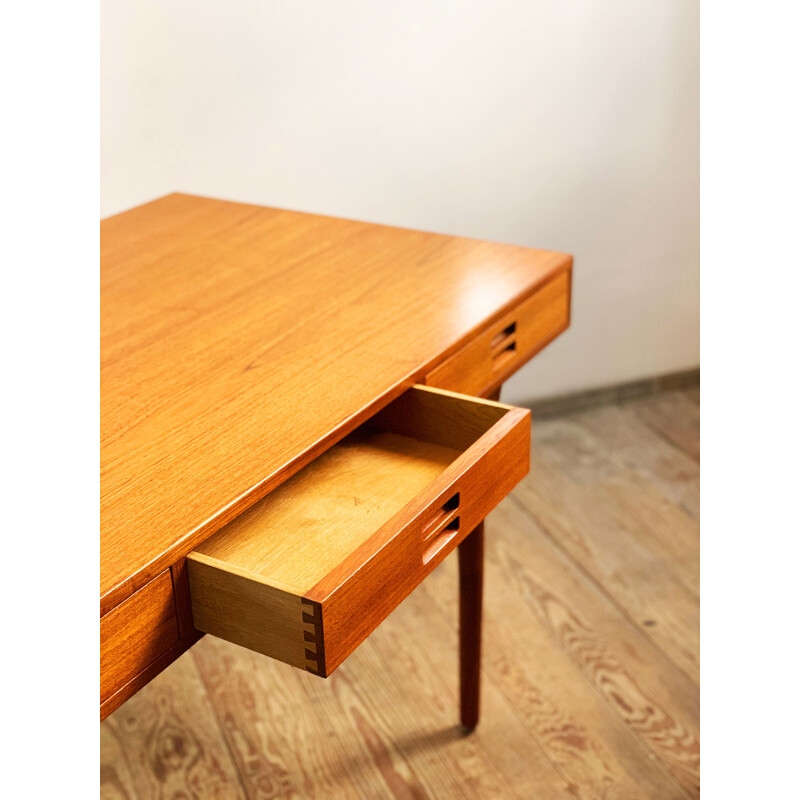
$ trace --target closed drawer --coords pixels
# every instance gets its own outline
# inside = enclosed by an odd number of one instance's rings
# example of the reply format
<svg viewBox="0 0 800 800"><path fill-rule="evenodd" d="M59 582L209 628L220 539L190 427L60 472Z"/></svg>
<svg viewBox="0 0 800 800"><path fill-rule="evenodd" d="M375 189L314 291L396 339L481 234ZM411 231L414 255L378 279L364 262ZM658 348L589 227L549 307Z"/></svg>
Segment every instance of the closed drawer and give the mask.
<svg viewBox="0 0 800 800"><path fill-rule="evenodd" d="M355 648L487 514L529 470L530 415L529 411L425 387L414 387L189 554L187 561L194 624L197 628L322 676L328 676Z"/></svg>
<svg viewBox="0 0 800 800"><path fill-rule="evenodd" d="M478 336L426 376L424 384L473 395L485 394L496 388L517 369L569 325L571 272L566 271L551 280L509 314Z"/></svg>
<svg viewBox="0 0 800 800"><path fill-rule="evenodd" d="M134 678L179 640L179 629L170 570L166 570L102 617L100 623L101 668L101 704Z"/></svg>

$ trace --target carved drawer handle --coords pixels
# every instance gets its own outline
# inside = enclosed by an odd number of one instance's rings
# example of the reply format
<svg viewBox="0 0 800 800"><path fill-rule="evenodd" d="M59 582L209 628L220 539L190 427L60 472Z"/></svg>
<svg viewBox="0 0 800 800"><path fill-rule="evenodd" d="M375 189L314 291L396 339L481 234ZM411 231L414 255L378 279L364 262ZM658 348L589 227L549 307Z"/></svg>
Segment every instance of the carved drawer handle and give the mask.
<svg viewBox="0 0 800 800"><path fill-rule="evenodd" d="M423 529L422 534L423 545L428 545L423 553L422 561L426 565L459 531L460 519L457 513L460 503L460 493L456 493L436 511L432 518Z"/></svg>
<svg viewBox="0 0 800 800"><path fill-rule="evenodd" d="M517 347L516 336L517 326L517 322L512 322L493 337L490 343L491 354L493 369L497 370L504 366L515 354Z"/></svg>

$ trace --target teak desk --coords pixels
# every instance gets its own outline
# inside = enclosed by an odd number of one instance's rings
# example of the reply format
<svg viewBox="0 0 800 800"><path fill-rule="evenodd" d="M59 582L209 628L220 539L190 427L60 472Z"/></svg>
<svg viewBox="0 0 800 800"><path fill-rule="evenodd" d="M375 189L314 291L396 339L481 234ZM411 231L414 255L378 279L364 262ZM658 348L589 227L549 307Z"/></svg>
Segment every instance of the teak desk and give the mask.
<svg viewBox="0 0 800 800"><path fill-rule="evenodd" d="M327 677L450 551L459 546L462 720L468 729L477 724L484 517L528 470L530 413L495 402L502 382L569 325L572 259L569 255L176 194L107 219L101 223L101 719L114 710L207 632Z"/></svg>

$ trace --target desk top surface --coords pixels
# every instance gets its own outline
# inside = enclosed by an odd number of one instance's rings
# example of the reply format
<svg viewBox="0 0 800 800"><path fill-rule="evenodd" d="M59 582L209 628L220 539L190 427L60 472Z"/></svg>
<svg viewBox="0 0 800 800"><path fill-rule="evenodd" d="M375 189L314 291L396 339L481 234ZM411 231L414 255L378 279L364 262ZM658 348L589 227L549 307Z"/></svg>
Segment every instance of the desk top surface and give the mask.
<svg viewBox="0 0 800 800"><path fill-rule="evenodd" d="M101 613L111 608L414 383L478 331L572 261L568 255L326 217L175 194L104 220L101 224Z"/></svg>

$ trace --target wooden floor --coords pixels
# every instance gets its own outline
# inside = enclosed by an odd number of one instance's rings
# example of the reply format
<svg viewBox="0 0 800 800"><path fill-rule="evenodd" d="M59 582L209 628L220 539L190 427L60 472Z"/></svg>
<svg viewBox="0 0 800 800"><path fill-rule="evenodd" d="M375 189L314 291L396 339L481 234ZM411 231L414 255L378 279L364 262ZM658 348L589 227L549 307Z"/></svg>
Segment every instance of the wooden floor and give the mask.
<svg viewBox="0 0 800 800"><path fill-rule="evenodd" d="M699 796L699 389L669 392L534 423L534 466L526 481L487 519L482 719L475 733L465 737L457 726L457 562L450 556L327 681L208 636L100 725L103 798L526 798L682 798Z"/></svg>

